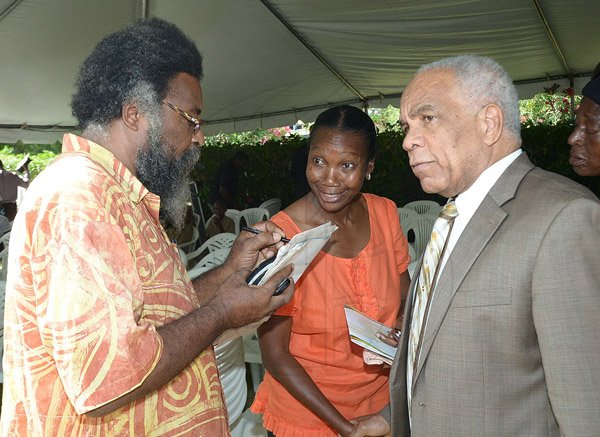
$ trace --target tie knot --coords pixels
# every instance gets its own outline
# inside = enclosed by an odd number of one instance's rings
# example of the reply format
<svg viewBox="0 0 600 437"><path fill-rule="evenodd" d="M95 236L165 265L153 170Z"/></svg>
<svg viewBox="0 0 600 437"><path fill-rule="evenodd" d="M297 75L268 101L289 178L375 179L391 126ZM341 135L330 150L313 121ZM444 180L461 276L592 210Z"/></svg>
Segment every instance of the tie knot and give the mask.
<svg viewBox="0 0 600 437"><path fill-rule="evenodd" d="M458 214L458 211L454 200L449 200L445 205L439 215L440 217L445 218L445 219L450 221L454 219Z"/></svg>

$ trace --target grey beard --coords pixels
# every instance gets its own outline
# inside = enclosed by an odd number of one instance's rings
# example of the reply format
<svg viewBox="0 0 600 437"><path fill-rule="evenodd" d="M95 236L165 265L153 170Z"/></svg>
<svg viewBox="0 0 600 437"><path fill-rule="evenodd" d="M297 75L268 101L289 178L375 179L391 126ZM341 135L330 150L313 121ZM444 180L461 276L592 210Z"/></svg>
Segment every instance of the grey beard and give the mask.
<svg viewBox="0 0 600 437"><path fill-rule="evenodd" d="M161 200L161 215L166 219L167 223L178 231L182 229L185 223L187 203L190 197L189 185L190 181L190 173L200 156L200 150L193 145L178 158L170 157L167 152L169 148L159 134L149 131L147 146L139 151L136 158L136 165L137 177L149 191L159 196Z"/></svg>

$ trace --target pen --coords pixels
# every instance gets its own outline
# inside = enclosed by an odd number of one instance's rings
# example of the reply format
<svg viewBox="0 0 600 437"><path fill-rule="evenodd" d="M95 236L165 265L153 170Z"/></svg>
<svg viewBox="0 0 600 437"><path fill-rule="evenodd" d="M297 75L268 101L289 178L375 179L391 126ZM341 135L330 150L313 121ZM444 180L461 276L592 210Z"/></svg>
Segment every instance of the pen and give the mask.
<svg viewBox="0 0 600 437"><path fill-rule="evenodd" d="M263 232L253 227L246 226L242 226L242 230L255 234L259 234ZM284 243L288 243L291 241L287 238L282 237L280 241L281 241Z"/></svg>

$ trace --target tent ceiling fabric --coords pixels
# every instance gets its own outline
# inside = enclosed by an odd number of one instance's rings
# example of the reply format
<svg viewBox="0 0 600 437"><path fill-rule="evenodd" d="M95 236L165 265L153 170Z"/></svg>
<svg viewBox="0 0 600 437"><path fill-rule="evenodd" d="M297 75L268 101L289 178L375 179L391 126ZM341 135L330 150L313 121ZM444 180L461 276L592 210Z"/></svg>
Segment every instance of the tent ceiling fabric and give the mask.
<svg viewBox="0 0 600 437"><path fill-rule="evenodd" d="M189 0L105 0L98 2L75 0L0 0L0 141L52 142L61 138L63 131L75 124L69 108L75 74L83 59L103 36L144 15L161 17L177 24L196 42L204 57L205 75L203 85L207 134L273 127L294 123L298 119L311 122L324 107L343 102L362 106L361 96L367 98L369 107L398 103L398 97L419 66L445 56L461 53L476 53L494 57L505 67L517 83L521 97L528 97L541 90L543 85L556 82L567 88L571 77L578 92L600 57L600 46L595 28L600 14L600 2L595 0L426 0L419 2L404 0L208 0L200 2Z"/></svg>

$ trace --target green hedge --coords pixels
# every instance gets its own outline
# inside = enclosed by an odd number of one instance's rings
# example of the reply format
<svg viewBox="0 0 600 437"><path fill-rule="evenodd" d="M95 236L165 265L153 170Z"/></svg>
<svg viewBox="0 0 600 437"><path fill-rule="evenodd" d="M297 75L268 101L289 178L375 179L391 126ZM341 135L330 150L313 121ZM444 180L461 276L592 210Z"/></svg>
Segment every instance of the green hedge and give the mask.
<svg viewBox="0 0 600 437"><path fill-rule="evenodd" d="M241 179L240 186L244 193L253 200L248 206L254 206L271 197L280 197L284 206L293 200L293 184L289 177L290 159L295 149L305 144L306 140L297 136L280 140L270 140L263 145L229 146L225 144L203 148L201 161L205 167L204 175L209 185L221 162L238 150L245 150L251 158L245 174ZM365 182L364 191L374 193L394 200L399 206L414 200L423 199L444 200L439 196L426 194L422 190L419 182L410 169L407 155L401 148L403 133L393 130L389 130L378 134L379 152L371 181ZM523 149L527 152L533 163L545 169L567 176L589 187L596 195L600 195L600 178L581 178L575 174L568 163L569 153L567 138L574 126L569 122L563 122L556 125L527 124L522 127Z"/></svg>
<svg viewBox="0 0 600 437"><path fill-rule="evenodd" d="M273 197L280 197L284 207L294 200L294 186L289 176L291 156L296 149L306 144L306 139L296 136L287 138L266 140L264 143L246 144L212 141L210 146L202 147L200 162L194 172L194 177L201 182L200 196L205 205L212 180L218 169L219 165L239 150L244 150L250 157L250 162L240 180L240 187L247 202L247 206L256 206L263 201ZM441 197L427 194L422 191L418 180L409 168L407 155L401 148L403 134L397 130L392 129L378 134L379 151L372 179L365 183L364 191L387 197L395 201L399 206L413 200L422 199L431 199L442 201ZM568 163L569 149L567 138L573 127L570 122L562 122L556 125L538 124L525 124L522 129L523 147L535 164L543 168L569 177L589 187L596 195L600 195L600 178L581 178L574 173ZM19 143L0 148L0 156L6 168L12 169L26 152L33 158L29 167L33 178L54 158L60 149L60 144L48 145L26 145Z"/></svg>

